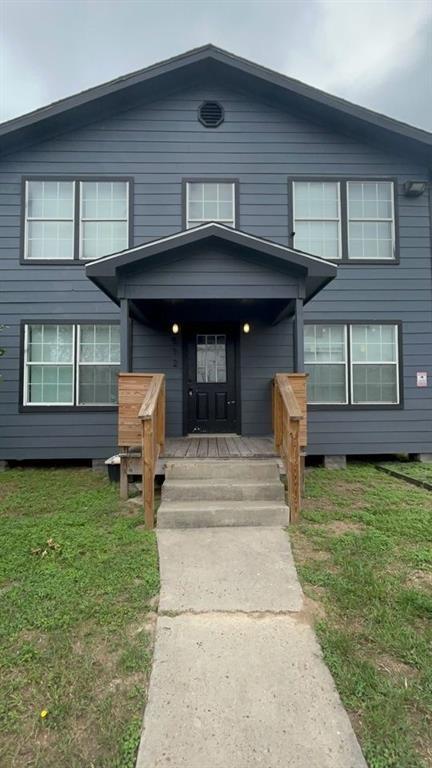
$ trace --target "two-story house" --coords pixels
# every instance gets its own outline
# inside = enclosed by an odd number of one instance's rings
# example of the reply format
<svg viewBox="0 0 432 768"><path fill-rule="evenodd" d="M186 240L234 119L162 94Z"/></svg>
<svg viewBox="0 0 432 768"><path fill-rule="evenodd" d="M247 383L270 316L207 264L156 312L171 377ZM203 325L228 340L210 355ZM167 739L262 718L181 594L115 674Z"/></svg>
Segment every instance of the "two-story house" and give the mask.
<svg viewBox="0 0 432 768"><path fill-rule="evenodd" d="M0 259L2 303L0 345L5 347L0 388L0 456L3 461L34 459L104 459L116 451L117 372L164 372L167 384L167 434L224 433L261 436L271 434L271 381L276 371L308 372L308 454L328 456L393 453L432 454L432 403L430 388L432 321L430 169L432 157L432 135L322 92L212 46L205 46L65 99L0 126Z"/></svg>

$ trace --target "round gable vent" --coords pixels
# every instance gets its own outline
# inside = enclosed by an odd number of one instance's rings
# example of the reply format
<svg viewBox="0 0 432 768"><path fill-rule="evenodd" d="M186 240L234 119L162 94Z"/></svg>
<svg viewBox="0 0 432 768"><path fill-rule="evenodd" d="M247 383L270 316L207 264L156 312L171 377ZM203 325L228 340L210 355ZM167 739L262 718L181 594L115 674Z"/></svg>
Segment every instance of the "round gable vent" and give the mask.
<svg viewBox="0 0 432 768"><path fill-rule="evenodd" d="M200 105L198 112L198 119L206 128L214 128L219 126L224 120L224 111L222 106L218 102L212 101L205 101Z"/></svg>

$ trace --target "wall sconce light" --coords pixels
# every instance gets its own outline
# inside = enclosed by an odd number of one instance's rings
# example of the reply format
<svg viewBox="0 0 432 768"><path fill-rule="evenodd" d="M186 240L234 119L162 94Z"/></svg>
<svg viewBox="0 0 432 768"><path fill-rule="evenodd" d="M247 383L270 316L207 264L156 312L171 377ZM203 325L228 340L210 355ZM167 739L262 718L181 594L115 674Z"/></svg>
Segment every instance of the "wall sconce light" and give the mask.
<svg viewBox="0 0 432 768"><path fill-rule="evenodd" d="M243 325L243 333L248 334L250 331L250 324L246 322Z"/></svg>
<svg viewBox="0 0 432 768"><path fill-rule="evenodd" d="M410 197L417 197L421 195L425 192L427 186L427 182L421 181L409 180L404 183L404 192L405 196Z"/></svg>
<svg viewBox="0 0 432 768"><path fill-rule="evenodd" d="M172 330L171 328L173 334L176 335L179 333L180 328L178 324L177 323L173 323L172 328Z"/></svg>

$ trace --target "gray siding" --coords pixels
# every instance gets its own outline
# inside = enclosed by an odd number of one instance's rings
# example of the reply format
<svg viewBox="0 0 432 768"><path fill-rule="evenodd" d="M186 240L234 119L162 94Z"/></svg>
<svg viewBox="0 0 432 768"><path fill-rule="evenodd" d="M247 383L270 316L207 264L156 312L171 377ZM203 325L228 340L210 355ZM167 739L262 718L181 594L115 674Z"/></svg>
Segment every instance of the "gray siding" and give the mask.
<svg viewBox="0 0 432 768"><path fill-rule="evenodd" d="M271 404L272 400L271 383L275 372L293 372L293 324L291 320L284 320L275 327L262 322L253 322L251 334L246 335L242 333L240 341L242 397L242 433L246 435L271 435Z"/></svg>
<svg viewBox="0 0 432 768"><path fill-rule="evenodd" d="M405 401L404 410L310 412L310 453L366 453L386 451L432 451L432 403L429 389L419 391L415 385L415 370L431 370L431 341L432 328L430 226L426 196L411 201L402 196L402 183L409 178L426 178L425 169L401 155L391 155L380 149L302 119L242 93L233 92L224 86L184 88L182 93L105 119L7 157L0 162L0 283L2 306L1 321L9 326L0 337L8 352L0 364L4 380L0 385L0 457L5 458L103 457L111 452L115 444L115 413L19 413L19 323L23 318L117 319L118 309L85 278L82 266L20 266L19 261L20 227L20 187L22 175L126 175L134 178L134 245L181 230L182 177L238 177L240 184L240 229L283 243L288 243L287 178L293 175L390 176L398 179L401 265L384 267L341 267L337 280L310 303L306 318L391 319L403 321L403 358ZM242 343L243 429L249 434L270 424L264 402L265 380L290 357L291 334L287 332L287 355L279 350L283 325L276 329L259 329ZM134 364L145 369L159 369L164 355L172 355L171 342L147 330L135 333ZM203 98L220 99L225 107L226 121L218 130L206 130L196 120L196 111ZM170 372L172 399L181 389L181 362ZM172 409L169 418L170 429L177 433L181 406L176 414ZM270 352L268 339L279 339ZM146 341L154 343L154 354Z"/></svg>
<svg viewBox="0 0 432 768"><path fill-rule="evenodd" d="M168 435L177 436L183 434L183 369L182 346L181 338L164 331L145 326L134 320L132 330L133 345L132 364L132 371L137 372L151 372L164 373L166 377L166 427Z"/></svg>

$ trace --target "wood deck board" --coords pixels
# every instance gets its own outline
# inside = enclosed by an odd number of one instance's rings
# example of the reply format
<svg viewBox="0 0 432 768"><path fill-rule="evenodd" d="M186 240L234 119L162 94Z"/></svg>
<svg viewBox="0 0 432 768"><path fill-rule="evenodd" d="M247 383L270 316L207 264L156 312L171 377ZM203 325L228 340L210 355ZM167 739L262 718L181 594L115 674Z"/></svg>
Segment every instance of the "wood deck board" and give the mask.
<svg viewBox="0 0 432 768"><path fill-rule="evenodd" d="M230 435L230 436L205 437L205 436L196 437L170 438L166 440L165 447L162 458L236 458L271 457L276 456L273 444L272 438L262 437L247 437Z"/></svg>

